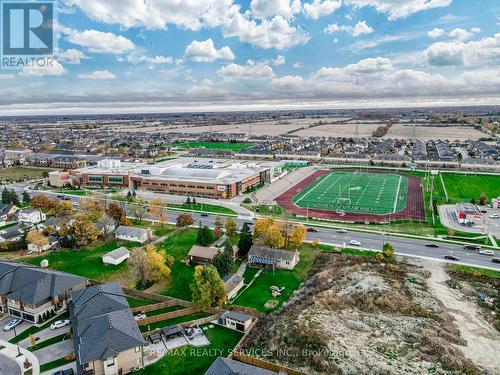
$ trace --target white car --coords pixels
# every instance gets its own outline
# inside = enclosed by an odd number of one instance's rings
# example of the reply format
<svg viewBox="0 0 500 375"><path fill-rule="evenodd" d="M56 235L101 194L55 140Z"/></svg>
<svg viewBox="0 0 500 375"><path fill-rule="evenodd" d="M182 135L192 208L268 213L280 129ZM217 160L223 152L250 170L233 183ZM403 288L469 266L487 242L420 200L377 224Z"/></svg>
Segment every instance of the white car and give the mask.
<svg viewBox="0 0 500 375"><path fill-rule="evenodd" d="M17 318L16 318L12 320L11 320L8 324L4 326L3 330L6 332L11 330L13 329L22 323L22 320Z"/></svg>
<svg viewBox="0 0 500 375"><path fill-rule="evenodd" d="M489 216L491 219L496 219L500 218L500 215L498 214L493 214Z"/></svg>
<svg viewBox="0 0 500 375"><path fill-rule="evenodd" d="M478 254L490 256L494 256L495 255L494 251L490 250L482 250L478 252L480 253Z"/></svg>
<svg viewBox="0 0 500 375"><path fill-rule="evenodd" d="M70 320L58 320L51 324L51 327L50 325L51 330L54 330L62 328L71 324Z"/></svg>
<svg viewBox="0 0 500 375"><path fill-rule="evenodd" d="M142 313L139 314L134 316L135 321L139 321L147 319L147 318L146 314Z"/></svg>
<svg viewBox="0 0 500 375"><path fill-rule="evenodd" d="M351 240L350 243L350 245L355 246L361 246L361 242L355 240Z"/></svg>

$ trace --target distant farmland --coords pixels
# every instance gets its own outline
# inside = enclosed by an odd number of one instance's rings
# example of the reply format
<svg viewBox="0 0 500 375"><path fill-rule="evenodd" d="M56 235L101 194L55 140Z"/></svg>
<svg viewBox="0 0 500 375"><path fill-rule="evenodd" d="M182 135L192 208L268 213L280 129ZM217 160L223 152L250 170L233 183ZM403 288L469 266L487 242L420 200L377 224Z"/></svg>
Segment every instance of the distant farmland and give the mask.
<svg viewBox="0 0 500 375"><path fill-rule="evenodd" d="M233 151L238 152L242 150L250 148L255 146L255 144L247 143L240 143L218 142L208 142L194 141L192 142L186 142L176 143L172 145L172 147L195 148L201 148L221 150L229 150Z"/></svg>

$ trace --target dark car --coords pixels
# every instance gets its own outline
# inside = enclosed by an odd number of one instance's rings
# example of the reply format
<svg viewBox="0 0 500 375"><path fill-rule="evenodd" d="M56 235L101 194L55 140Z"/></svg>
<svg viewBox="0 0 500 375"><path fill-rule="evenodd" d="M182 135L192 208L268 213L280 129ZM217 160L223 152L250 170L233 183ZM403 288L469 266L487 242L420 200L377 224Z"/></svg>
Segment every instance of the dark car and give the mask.
<svg viewBox="0 0 500 375"><path fill-rule="evenodd" d="M459 261L459 258L453 255L447 255L443 257L445 258L443 259L454 261Z"/></svg>
<svg viewBox="0 0 500 375"><path fill-rule="evenodd" d="M201 213L201 216L203 217L207 217L210 216L206 213Z"/></svg>
<svg viewBox="0 0 500 375"><path fill-rule="evenodd" d="M249 225L247 226L252 226L253 224L253 222L246 222L243 224Z"/></svg>
<svg viewBox="0 0 500 375"><path fill-rule="evenodd" d="M307 228L307 232L313 233L317 233L318 231L317 229L313 228Z"/></svg>
<svg viewBox="0 0 500 375"><path fill-rule="evenodd" d="M428 243L424 246L428 247L433 248L439 248L439 245L434 243Z"/></svg>
<svg viewBox="0 0 500 375"><path fill-rule="evenodd" d="M500 258L493 258L491 261L494 263L500 263Z"/></svg>
<svg viewBox="0 0 500 375"><path fill-rule="evenodd" d="M481 250L481 246L477 245L469 244L468 245L464 245L464 249L466 250L470 250L477 251Z"/></svg>
<svg viewBox="0 0 500 375"><path fill-rule="evenodd" d="M74 373L73 369L68 369L64 370L60 370L52 374L55 375L74 375Z"/></svg>

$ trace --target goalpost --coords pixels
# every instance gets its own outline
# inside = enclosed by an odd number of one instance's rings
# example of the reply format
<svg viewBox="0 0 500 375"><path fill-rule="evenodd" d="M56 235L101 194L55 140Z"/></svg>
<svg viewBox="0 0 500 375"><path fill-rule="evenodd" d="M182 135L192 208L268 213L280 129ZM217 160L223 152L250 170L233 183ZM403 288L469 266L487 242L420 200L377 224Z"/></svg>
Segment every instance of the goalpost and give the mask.
<svg viewBox="0 0 500 375"><path fill-rule="evenodd" d="M341 205L346 204L350 205L352 203L350 193L350 184L348 187L348 195L347 197L343 197L342 194L342 186L339 186L339 195L337 201L338 204Z"/></svg>

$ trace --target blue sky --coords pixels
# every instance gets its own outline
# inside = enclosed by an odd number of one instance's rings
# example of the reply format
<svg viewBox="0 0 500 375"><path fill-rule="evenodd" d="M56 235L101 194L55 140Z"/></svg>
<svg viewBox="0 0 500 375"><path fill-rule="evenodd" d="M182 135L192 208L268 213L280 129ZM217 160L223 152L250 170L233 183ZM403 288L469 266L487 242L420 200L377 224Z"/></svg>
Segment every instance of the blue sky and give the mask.
<svg viewBox="0 0 500 375"><path fill-rule="evenodd" d="M149 0L60 0L57 26L58 49L53 67L41 69L28 68L21 72L0 71L3 94L0 98L0 114L61 113L90 113L187 110L232 110L286 108L345 108L471 104L500 104L500 2L493 0Z"/></svg>

